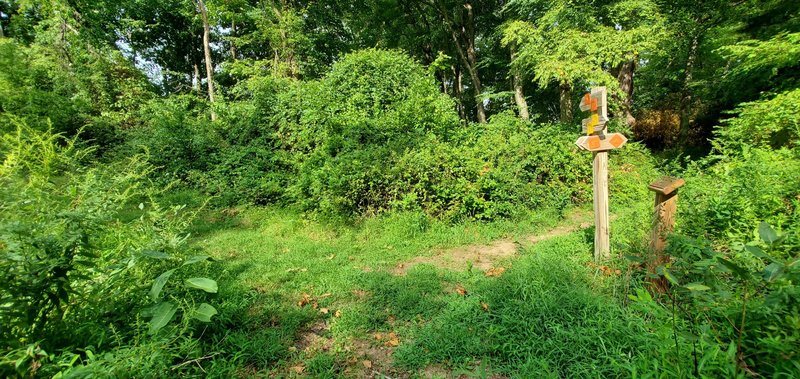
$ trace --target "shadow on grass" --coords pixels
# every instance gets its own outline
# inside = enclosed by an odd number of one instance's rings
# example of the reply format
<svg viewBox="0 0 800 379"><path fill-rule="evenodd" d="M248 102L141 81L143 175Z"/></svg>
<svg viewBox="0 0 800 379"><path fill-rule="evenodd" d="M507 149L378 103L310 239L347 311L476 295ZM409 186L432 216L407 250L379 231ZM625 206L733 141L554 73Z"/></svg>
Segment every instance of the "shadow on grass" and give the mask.
<svg viewBox="0 0 800 379"><path fill-rule="evenodd" d="M480 273L468 274L443 273L430 266L415 267L405 278L382 273L369 273L362 276L360 284L370 295L336 327L397 331L403 341L394 353L394 366L411 371L419 371L431 365L458 369L490 366L492 372L523 377L614 377L630 375L629 367L641 351L649 351L653 341L643 320L632 315L611 296L594 291L592 272L584 264L592 254L585 242L588 232L541 243L525 254L499 278L488 278Z"/></svg>

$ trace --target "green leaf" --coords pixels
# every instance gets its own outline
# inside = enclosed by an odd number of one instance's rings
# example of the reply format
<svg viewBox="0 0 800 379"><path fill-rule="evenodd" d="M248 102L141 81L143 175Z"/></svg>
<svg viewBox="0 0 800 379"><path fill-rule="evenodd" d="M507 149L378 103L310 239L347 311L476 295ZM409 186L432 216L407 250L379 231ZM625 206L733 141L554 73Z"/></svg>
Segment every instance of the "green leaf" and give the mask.
<svg viewBox="0 0 800 379"><path fill-rule="evenodd" d="M761 222L758 229L759 234L762 240L767 243L771 245L776 242L779 238L778 234L774 230L770 225L765 222Z"/></svg>
<svg viewBox="0 0 800 379"><path fill-rule="evenodd" d="M206 303L201 303L194 311L192 314L192 318L196 319L203 322L210 322L212 317L218 313L216 309L212 306Z"/></svg>
<svg viewBox="0 0 800 379"><path fill-rule="evenodd" d="M182 266L184 266L204 261L209 260L212 258L206 255L200 255L198 256L194 256L189 258L185 260Z"/></svg>
<svg viewBox="0 0 800 379"><path fill-rule="evenodd" d="M749 274L747 271L734 263L728 260L721 257L717 257L717 261L721 264L727 269L731 272L744 279L748 278Z"/></svg>
<svg viewBox="0 0 800 379"><path fill-rule="evenodd" d="M156 306L153 310L153 316L149 323L150 329L150 335L156 332L165 326L171 321L175 314L178 308L177 306L169 302L162 302Z"/></svg>
<svg viewBox="0 0 800 379"><path fill-rule="evenodd" d="M173 270L169 270L163 273L158 277L157 277L152 286L149 292L149 297L153 300L159 300L161 292L166 283L169 278L174 272L174 268Z"/></svg>
<svg viewBox="0 0 800 379"><path fill-rule="evenodd" d="M700 283L691 283L684 286L687 289L691 291L706 291L711 289L711 288L707 286Z"/></svg>
<svg viewBox="0 0 800 379"><path fill-rule="evenodd" d="M676 278L672 275L666 267L662 266L658 266L657 269L657 273L658 273L664 276L668 281L674 285L679 285L679 283Z"/></svg>
<svg viewBox="0 0 800 379"><path fill-rule="evenodd" d="M773 258L764 252L760 247L756 246L744 245L744 249L749 252L753 255L759 258L766 259L771 260L769 261L774 261L774 258Z"/></svg>
<svg viewBox="0 0 800 379"><path fill-rule="evenodd" d="M199 289L211 293L217 293L218 289L217 282L211 279L207 278L190 278L185 281L185 283L188 288Z"/></svg>
<svg viewBox="0 0 800 379"><path fill-rule="evenodd" d="M150 250L146 250L142 252L142 255L148 257L156 259L165 259L169 257L166 253L159 251Z"/></svg>
<svg viewBox="0 0 800 379"><path fill-rule="evenodd" d="M771 282L780 277L784 270L784 266L780 263L774 262L767 266L763 272L764 279Z"/></svg>

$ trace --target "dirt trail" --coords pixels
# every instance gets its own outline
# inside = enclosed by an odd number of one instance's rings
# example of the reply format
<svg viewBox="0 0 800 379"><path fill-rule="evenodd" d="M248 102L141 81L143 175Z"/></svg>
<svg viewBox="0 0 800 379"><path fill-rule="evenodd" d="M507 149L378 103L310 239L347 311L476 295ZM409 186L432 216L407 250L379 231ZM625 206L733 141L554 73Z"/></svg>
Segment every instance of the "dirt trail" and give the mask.
<svg viewBox="0 0 800 379"><path fill-rule="evenodd" d="M461 271L467 269L469 265L482 271L487 271L495 268L498 262L518 255L519 248L523 246L529 246L553 238L566 235L578 230L589 228L593 225L592 212L576 211L568 215L561 225L541 234L529 235L518 240L502 239L486 244L470 245L438 251L431 256L418 256L399 264L393 268L392 273L396 275L405 275L411 268L421 264L428 264L454 271Z"/></svg>

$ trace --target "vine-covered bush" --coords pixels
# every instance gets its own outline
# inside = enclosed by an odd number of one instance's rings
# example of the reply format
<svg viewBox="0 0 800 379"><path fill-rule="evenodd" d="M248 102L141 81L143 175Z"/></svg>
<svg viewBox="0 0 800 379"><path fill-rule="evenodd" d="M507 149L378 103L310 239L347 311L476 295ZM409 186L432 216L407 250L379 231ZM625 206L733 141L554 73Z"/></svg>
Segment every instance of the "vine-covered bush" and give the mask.
<svg viewBox="0 0 800 379"><path fill-rule="evenodd" d="M452 100L442 93L426 69L402 52L369 49L346 55L320 80L305 82L269 76L253 76L239 84L232 92L238 100L219 108L219 120L213 123L202 110L207 106L192 96L155 100L143 107L142 125L130 132L129 146L144 146L163 181L179 179L216 197L218 205L283 203L299 205L302 209L338 217L362 216L395 210L421 210L432 216L450 220L469 219L489 220L506 217L537 207L561 208L591 200L591 156L574 146L579 128L575 125L538 125L521 120L510 112L495 113L488 124L462 125ZM612 166L612 182L625 202L647 196L645 183L655 175L650 155L634 144L614 154L619 164Z"/></svg>
<svg viewBox="0 0 800 379"><path fill-rule="evenodd" d="M439 92L432 78L423 67L404 54L396 51L364 50L344 56L322 80L297 86L280 97L279 114L275 117L279 128L278 133L285 149L291 152L298 179L290 188L291 199L305 207L318 209L325 212L346 214L379 212L386 209L395 195L390 174L400 158L408 151L419 149L425 141L434 136L440 139L459 125L452 101Z"/></svg>

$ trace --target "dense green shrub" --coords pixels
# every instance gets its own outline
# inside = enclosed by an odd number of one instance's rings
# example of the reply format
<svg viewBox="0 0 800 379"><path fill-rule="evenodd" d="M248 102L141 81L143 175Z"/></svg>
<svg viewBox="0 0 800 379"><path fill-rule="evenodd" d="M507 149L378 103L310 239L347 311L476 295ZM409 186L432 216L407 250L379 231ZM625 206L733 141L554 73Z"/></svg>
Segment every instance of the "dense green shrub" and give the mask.
<svg viewBox="0 0 800 379"><path fill-rule="evenodd" d="M544 206L561 208L591 200L591 154L580 152L574 145L578 127L571 125L535 125L519 119L510 112L495 114L489 124L461 125L453 101L439 91L432 76L413 59L398 51L364 50L347 55L321 80L305 82L256 74L233 88L235 100L218 109L219 121L211 122L205 110L207 105L191 95L151 101L141 111L142 126L131 130L128 146L144 147L162 180L179 179L216 197L218 205L283 203L296 204L304 209L338 217L350 217L396 210L418 210L450 220L470 218L488 220L511 216L525 210ZM648 195L644 185L656 175L650 155L633 144L616 153L611 178L623 204Z"/></svg>
<svg viewBox="0 0 800 379"><path fill-rule="evenodd" d="M81 140L94 146L98 152L103 152L121 142L119 131L134 124L136 111L142 102L152 97L152 90L143 73L138 70L118 51L87 47L83 42L71 44L63 48L37 43L25 46L10 39L0 39L0 121L9 114L21 118L30 126L41 131L51 128L70 137L80 134Z"/></svg>
<svg viewBox="0 0 800 379"><path fill-rule="evenodd" d="M561 208L585 200L592 167L585 164L586 158L572 144L576 135L553 125L535 126L517 119L512 113L495 115L488 125L476 125L457 131L449 141L445 142L431 138L416 151L408 152L394 170L396 177L394 181L399 196L394 204L403 209L414 203L433 215L443 215L447 218L460 218L493 219L512 215L523 209L545 206ZM546 140L552 141L548 144L533 142Z"/></svg>
<svg viewBox="0 0 800 379"><path fill-rule="evenodd" d="M135 345L145 330L139 327L142 319L150 318L148 331L155 333L169 324L176 314L183 315L182 322L187 327L193 318L206 322L215 312L211 306L199 303L208 296L192 289L215 292L216 283L209 279L192 278L198 264L208 258L203 256L187 258L184 230L190 221L180 207L164 208L152 199L156 193L145 179L152 169L142 156L132 156L118 162L101 166L85 166L84 158L91 154L91 150L76 148L76 140L34 130L11 118L15 130L0 137L0 239L0 277L4 284L0 290L0 338L3 348L0 370L3 376L35 374L51 375L92 355L80 355L64 366L50 365L78 349L89 349L100 352L111 347ZM186 286L176 285L185 279Z"/></svg>
<svg viewBox="0 0 800 379"><path fill-rule="evenodd" d="M793 150L774 150L746 147L741 155L713 157L711 162L718 160L715 164L705 167L700 163L693 166L687 174L687 185L682 194L684 198L680 216L681 232L687 235L698 236L724 240L729 238L741 242L742 238L748 238L752 230L761 220L783 228L800 226L797 216L800 211L800 160Z"/></svg>
<svg viewBox="0 0 800 379"><path fill-rule="evenodd" d="M444 135L458 125L458 118L453 109L452 101L438 91L433 79L423 67L404 54L394 51L364 50L345 56L322 80L298 85L280 96L278 109L283 111L276 116L281 143L291 154L299 178L290 188L292 199L308 208L314 208L331 213L352 214L376 212L388 209L388 205L393 196L388 173L400 157L410 150L418 149L430 135Z"/></svg>
<svg viewBox="0 0 800 379"><path fill-rule="evenodd" d="M744 145L759 147L770 147L776 149L781 147L796 148L800 140L800 88L777 94L773 98L740 104L736 109L737 116L725 121L716 131L718 138L717 143L730 148L736 147L740 148Z"/></svg>
<svg viewBox="0 0 800 379"><path fill-rule="evenodd" d="M166 181L188 178L192 171L198 170L206 171L214 161L210 157L220 149L224 142L219 136L205 113L199 110L202 102L194 96L187 95L153 100L143 105L138 118L142 124L127 131L128 144L117 153L123 155L146 153L149 162L156 167L160 179Z"/></svg>
<svg viewBox="0 0 800 379"><path fill-rule="evenodd" d="M796 377L800 372L797 362L797 352L800 347L800 310L798 281L800 256L800 156L797 149L797 90L783 93L771 99L742 104L737 111L737 116L726 121L718 128L712 155L691 163L682 175L687 182L681 193L677 231L670 239L668 254L673 258L655 271L673 284L665 300L664 323L671 323L675 334L676 349L693 349L694 370L702 370L705 363L717 356L724 357L720 375L728 376L751 375L770 377Z"/></svg>
<svg viewBox="0 0 800 379"><path fill-rule="evenodd" d="M138 117L141 124L126 131L127 140L125 145L115 151L116 156L125 156L131 154L146 153L148 160L155 168L154 178L162 182L178 180L214 197L214 203L219 205L254 204L274 203L282 199L290 169L283 152L276 144L268 112L277 94L276 81L260 78L265 80L253 79L239 89L246 100L233 102L219 111L220 119L216 122L211 122L207 110L207 103L193 95L177 96L153 100L144 105Z"/></svg>
<svg viewBox="0 0 800 379"><path fill-rule="evenodd" d="M796 285L800 277L800 263L797 253L800 242L794 233L779 233L763 222L757 229L757 238L730 247L730 252L713 248L713 241L677 236L671 239L669 252L674 258L672 265L658 269L672 282L670 297L680 310L678 314L688 321L678 332L687 333L709 345L716 345L719 351L728 351L731 371L743 371L770 377L794 377L800 374L800 367L796 365L797 353L800 349L800 288Z"/></svg>

